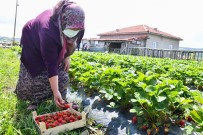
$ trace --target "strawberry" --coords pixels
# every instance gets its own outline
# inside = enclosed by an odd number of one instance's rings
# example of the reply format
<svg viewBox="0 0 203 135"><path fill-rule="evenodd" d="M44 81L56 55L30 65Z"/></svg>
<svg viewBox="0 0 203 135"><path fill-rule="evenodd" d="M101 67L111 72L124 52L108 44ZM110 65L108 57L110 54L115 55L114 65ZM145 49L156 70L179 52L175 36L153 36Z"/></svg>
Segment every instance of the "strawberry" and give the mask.
<svg viewBox="0 0 203 135"><path fill-rule="evenodd" d="M72 114L70 117L71 120L76 121L76 119Z"/></svg>
<svg viewBox="0 0 203 135"><path fill-rule="evenodd" d="M190 116L188 116L187 119L188 123L189 122L193 121L192 117Z"/></svg>
<svg viewBox="0 0 203 135"><path fill-rule="evenodd" d="M53 123L50 125L52 128L57 126L56 125L55 123L54 123Z"/></svg>
<svg viewBox="0 0 203 135"><path fill-rule="evenodd" d="M61 121L62 124L66 124L67 122L64 120Z"/></svg>
<svg viewBox="0 0 203 135"><path fill-rule="evenodd" d="M148 129L147 125L143 125L142 127L141 125L141 129L144 131L146 131Z"/></svg>
<svg viewBox="0 0 203 135"><path fill-rule="evenodd" d="M67 116L70 117L71 115L71 113L69 112L67 112Z"/></svg>
<svg viewBox="0 0 203 135"><path fill-rule="evenodd" d="M132 118L132 123L135 124L136 124L137 120L137 118L138 117L134 116Z"/></svg>
<svg viewBox="0 0 203 135"><path fill-rule="evenodd" d="M66 114L62 116L64 119L68 116Z"/></svg>
<svg viewBox="0 0 203 135"><path fill-rule="evenodd" d="M48 123L46 123L46 129L50 128L50 124Z"/></svg>
<svg viewBox="0 0 203 135"><path fill-rule="evenodd" d="M70 119L71 118L67 117L65 119L68 124L70 120Z"/></svg>
<svg viewBox="0 0 203 135"><path fill-rule="evenodd" d="M74 122L71 118L69 121L70 123L73 122Z"/></svg>
<svg viewBox="0 0 203 135"><path fill-rule="evenodd" d="M70 108L70 105L69 104L65 104L64 107L66 109Z"/></svg>
<svg viewBox="0 0 203 135"><path fill-rule="evenodd" d="M185 121L184 120L180 120L179 125L182 127L186 126L185 125Z"/></svg>
<svg viewBox="0 0 203 135"><path fill-rule="evenodd" d="M57 126L60 124L58 123L60 122L56 121L53 123Z"/></svg>
<svg viewBox="0 0 203 135"><path fill-rule="evenodd" d="M53 119L56 120L59 118L56 116L54 116Z"/></svg>
<svg viewBox="0 0 203 135"><path fill-rule="evenodd" d="M79 120L81 120L81 116L78 115L77 118Z"/></svg>
<svg viewBox="0 0 203 135"><path fill-rule="evenodd" d="M61 123L63 119L61 116L59 119L58 117L58 122Z"/></svg>
<svg viewBox="0 0 203 135"><path fill-rule="evenodd" d="M36 120L36 122L39 126L39 120Z"/></svg>
<svg viewBox="0 0 203 135"><path fill-rule="evenodd" d="M36 121L40 119L40 117L36 117L35 119Z"/></svg>

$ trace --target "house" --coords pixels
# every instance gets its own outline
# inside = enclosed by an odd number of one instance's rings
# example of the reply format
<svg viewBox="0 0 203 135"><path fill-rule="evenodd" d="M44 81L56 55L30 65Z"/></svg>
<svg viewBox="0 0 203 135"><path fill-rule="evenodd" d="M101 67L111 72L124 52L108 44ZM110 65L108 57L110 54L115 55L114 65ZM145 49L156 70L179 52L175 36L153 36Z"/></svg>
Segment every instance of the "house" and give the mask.
<svg viewBox="0 0 203 135"><path fill-rule="evenodd" d="M181 38L162 31L161 31L157 28L153 28L146 25L136 25L138 26L133 26L114 30L112 31L107 32L98 34L99 38L94 38L84 39L82 40L82 44L84 44L88 47L90 51L101 51L116 52L120 53L127 54L129 50L131 50L134 48L141 48L162 49L168 49L175 50L179 49L179 43L182 39Z"/></svg>

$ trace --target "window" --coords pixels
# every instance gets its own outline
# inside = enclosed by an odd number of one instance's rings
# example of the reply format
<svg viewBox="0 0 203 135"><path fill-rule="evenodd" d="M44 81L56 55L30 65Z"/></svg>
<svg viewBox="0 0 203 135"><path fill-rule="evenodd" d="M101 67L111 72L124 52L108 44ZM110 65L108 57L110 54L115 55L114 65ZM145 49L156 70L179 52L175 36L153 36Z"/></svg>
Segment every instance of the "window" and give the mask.
<svg viewBox="0 0 203 135"><path fill-rule="evenodd" d="M169 45L169 49L173 49L173 45Z"/></svg>
<svg viewBox="0 0 203 135"><path fill-rule="evenodd" d="M155 49L157 48L157 42L153 42L152 44L152 48Z"/></svg>
<svg viewBox="0 0 203 135"><path fill-rule="evenodd" d="M140 45L141 43L141 41L137 41L137 44Z"/></svg>
<svg viewBox="0 0 203 135"><path fill-rule="evenodd" d="M98 41L95 41L95 44L98 45Z"/></svg>

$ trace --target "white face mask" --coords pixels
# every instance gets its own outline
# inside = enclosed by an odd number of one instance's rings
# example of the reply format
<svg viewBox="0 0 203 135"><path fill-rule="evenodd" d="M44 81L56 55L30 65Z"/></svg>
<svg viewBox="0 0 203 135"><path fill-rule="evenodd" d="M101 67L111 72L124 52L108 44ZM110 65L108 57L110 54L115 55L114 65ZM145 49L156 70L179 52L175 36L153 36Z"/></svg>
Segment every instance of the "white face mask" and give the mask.
<svg viewBox="0 0 203 135"><path fill-rule="evenodd" d="M67 29L63 30L63 32L67 37L72 38L78 34L79 30L76 30Z"/></svg>

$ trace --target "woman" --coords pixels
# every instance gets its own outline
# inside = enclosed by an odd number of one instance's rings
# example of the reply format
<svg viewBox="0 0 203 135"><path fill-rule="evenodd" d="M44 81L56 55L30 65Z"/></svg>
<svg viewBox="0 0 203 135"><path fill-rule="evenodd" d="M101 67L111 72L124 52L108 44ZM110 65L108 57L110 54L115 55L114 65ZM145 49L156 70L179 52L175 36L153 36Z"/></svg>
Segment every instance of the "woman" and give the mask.
<svg viewBox="0 0 203 135"><path fill-rule="evenodd" d="M27 109L30 110L36 109L37 105L43 101L53 96L54 96L54 101L57 107L62 108L66 94L67 89L68 85L68 74L67 72L69 68L70 62L69 56L73 53L75 49L80 42L84 34L84 25L85 15L83 9L78 5L74 2L67 0L61 0L53 9L47 10L38 15L36 18L26 23L22 30L21 43L22 50L19 77L15 92L16 92L18 98L25 100L29 100L30 104Z"/></svg>

